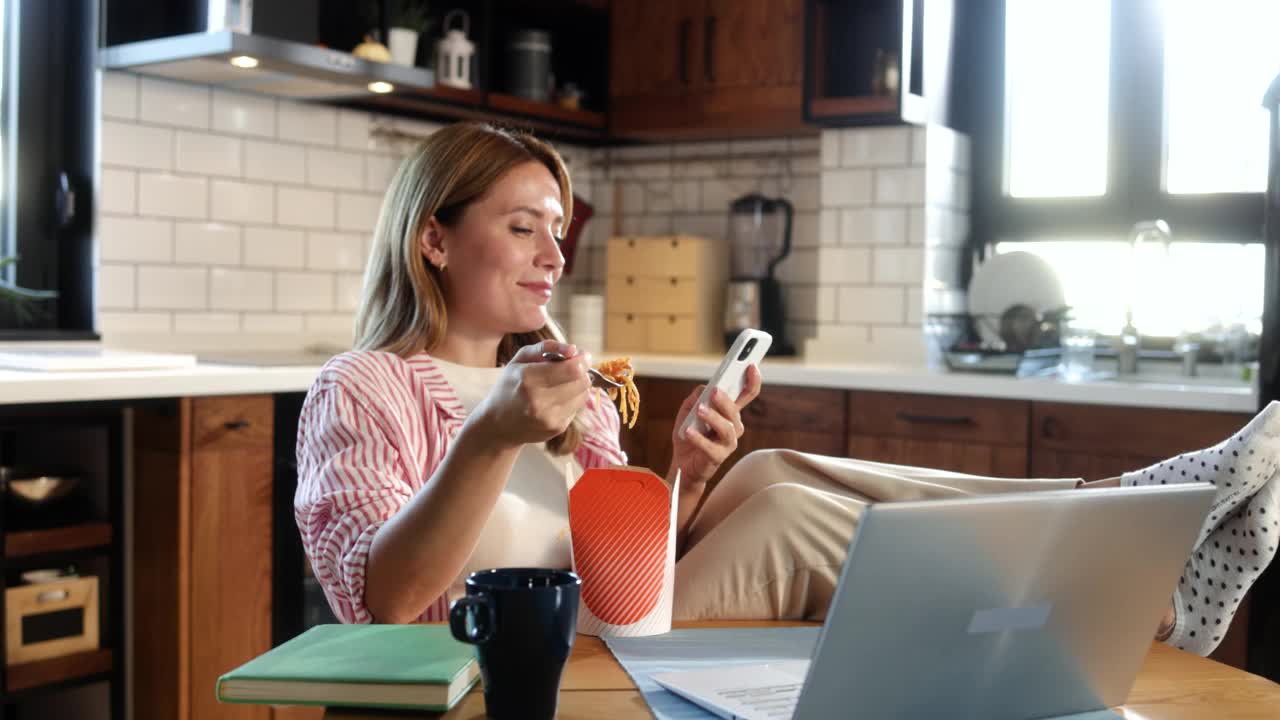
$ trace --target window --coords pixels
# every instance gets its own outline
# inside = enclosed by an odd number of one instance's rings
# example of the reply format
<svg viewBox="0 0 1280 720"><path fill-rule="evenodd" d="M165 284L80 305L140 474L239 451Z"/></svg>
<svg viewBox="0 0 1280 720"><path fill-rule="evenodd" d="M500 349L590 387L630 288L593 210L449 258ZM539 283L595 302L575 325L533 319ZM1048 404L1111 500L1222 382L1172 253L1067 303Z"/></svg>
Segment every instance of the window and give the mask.
<svg viewBox="0 0 1280 720"><path fill-rule="evenodd" d="M1078 321L1104 333L1115 333L1123 323L1125 307L1132 303L1136 325L1144 335L1171 336L1238 322L1257 331L1263 296L1262 215L1268 140L1263 94L1280 69L1280 44L1273 36L1280 23L1280 1L1264 0L1004 0L1003 16L987 18L993 36L979 39L1003 49L979 58L979 73L999 79L999 87L974 103L1004 109L994 118L974 114L974 144L991 148L984 158L975 154L974 241L997 252L1028 250L1045 256L1058 270ZM1146 243L1133 258L1127 236L1135 222L1160 218L1171 224L1173 244Z"/></svg>

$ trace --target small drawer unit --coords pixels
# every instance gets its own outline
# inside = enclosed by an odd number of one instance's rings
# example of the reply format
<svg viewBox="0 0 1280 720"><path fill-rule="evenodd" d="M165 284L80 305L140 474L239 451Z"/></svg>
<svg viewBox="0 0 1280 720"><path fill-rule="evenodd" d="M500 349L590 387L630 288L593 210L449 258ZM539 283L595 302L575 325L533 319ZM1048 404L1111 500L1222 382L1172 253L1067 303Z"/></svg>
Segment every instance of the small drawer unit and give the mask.
<svg viewBox="0 0 1280 720"><path fill-rule="evenodd" d="M726 245L721 241L692 236L674 235L670 236L616 237L609 239L606 250L606 347L611 351L623 351L680 354L717 353L723 350L722 318L727 268Z"/></svg>
<svg viewBox="0 0 1280 720"><path fill-rule="evenodd" d="M6 626L6 663L10 666L99 648L99 590L97 577L68 577L46 582L7 588L5 592Z"/></svg>

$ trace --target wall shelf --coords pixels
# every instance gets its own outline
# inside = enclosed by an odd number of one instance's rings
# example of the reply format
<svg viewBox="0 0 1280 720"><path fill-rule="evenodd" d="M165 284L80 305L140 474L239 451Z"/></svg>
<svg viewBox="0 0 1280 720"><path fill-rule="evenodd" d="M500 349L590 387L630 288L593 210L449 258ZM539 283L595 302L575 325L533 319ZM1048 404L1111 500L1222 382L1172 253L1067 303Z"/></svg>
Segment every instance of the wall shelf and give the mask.
<svg viewBox="0 0 1280 720"><path fill-rule="evenodd" d="M107 674L113 669L113 651L108 648L100 648L44 660L7 666L5 670L6 677L5 694L9 694L36 689L45 686L64 684L70 681L83 680Z"/></svg>
<svg viewBox="0 0 1280 720"><path fill-rule="evenodd" d="M104 522L95 522L48 529L13 531L4 533L4 557L9 558L19 558L56 553L109 547L112 539L112 524Z"/></svg>

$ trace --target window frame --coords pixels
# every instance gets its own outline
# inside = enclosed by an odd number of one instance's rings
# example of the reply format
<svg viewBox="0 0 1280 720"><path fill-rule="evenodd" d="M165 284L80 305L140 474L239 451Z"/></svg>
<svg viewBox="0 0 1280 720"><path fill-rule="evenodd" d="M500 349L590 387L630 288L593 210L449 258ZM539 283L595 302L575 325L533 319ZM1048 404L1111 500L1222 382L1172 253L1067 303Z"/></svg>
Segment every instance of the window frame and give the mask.
<svg viewBox="0 0 1280 720"><path fill-rule="evenodd" d="M974 24L986 38L975 38L974 72L978 78L971 124L975 151L973 166L973 238L978 252L1001 241L1066 239L1081 240L1113 240L1127 238L1130 227L1138 221L1160 218L1170 223L1174 241L1262 242L1263 193L1222 193L1198 195L1172 195L1164 190L1165 139L1163 27L1148 19L1155 16L1159 0L1111 0L1110 76L1106 192L1102 196L1073 198L1014 198L1006 195L1005 40L1005 0L974 4L979 17ZM1264 88L1258 89L1261 106Z"/></svg>
<svg viewBox="0 0 1280 720"><path fill-rule="evenodd" d="M96 217L99 176L98 138L100 121L99 73L97 66L99 2L95 0L6 0L7 20L0 28L5 34L6 72L2 94L5 133L16 132L17 141L8 143L4 159L4 196L0 203L0 229L7 239L40 237L34 247L29 241L22 251L25 258L38 257L39 261L19 262L15 275L20 286L45 287L45 278L36 273L52 272L59 295L54 327L21 329L0 327L0 341L97 340L95 306ZM68 224L59 228L54 220L58 173L66 172L75 195L74 214Z"/></svg>

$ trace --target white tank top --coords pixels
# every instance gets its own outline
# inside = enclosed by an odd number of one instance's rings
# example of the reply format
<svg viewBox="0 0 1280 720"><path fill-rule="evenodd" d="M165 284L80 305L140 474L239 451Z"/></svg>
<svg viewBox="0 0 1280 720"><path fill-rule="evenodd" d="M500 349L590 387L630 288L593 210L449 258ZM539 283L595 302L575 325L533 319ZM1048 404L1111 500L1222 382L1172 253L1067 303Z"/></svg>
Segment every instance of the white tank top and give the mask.
<svg viewBox="0 0 1280 720"><path fill-rule="evenodd" d="M522 447L506 485L486 523L474 550L449 592L450 599L465 595L464 581L471 572L498 567L537 567L567 569L571 567L566 478L566 465L575 482L583 470L572 454L552 455L542 443ZM496 384L503 368L481 368L464 366L433 358L469 415Z"/></svg>

